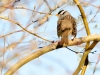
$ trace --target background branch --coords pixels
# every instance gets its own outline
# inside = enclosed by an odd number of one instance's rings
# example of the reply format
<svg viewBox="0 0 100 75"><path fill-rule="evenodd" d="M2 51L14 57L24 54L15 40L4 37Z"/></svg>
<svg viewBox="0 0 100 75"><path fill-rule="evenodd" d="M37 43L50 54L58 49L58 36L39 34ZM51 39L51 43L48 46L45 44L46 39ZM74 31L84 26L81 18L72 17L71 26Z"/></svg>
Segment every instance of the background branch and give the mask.
<svg viewBox="0 0 100 75"><path fill-rule="evenodd" d="M9 19L2 17L0 17L2 19L7 20L13 23L18 25L20 27L25 31L37 37L49 42L53 42L51 41L46 39L41 37L41 36L38 35L29 31L23 27L21 27L23 26L19 24L19 23Z"/></svg>

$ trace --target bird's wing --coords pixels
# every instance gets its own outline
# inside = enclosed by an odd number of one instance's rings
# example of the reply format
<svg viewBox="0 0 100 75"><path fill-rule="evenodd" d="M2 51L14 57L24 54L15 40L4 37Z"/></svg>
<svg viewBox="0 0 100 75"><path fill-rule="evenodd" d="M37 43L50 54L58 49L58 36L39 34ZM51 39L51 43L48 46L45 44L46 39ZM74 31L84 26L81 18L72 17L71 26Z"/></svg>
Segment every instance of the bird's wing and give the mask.
<svg viewBox="0 0 100 75"><path fill-rule="evenodd" d="M77 28L75 27L77 27L75 18L71 17L74 19L72 19L73 25L73 29L72 34L74 37L75 39L77 32Z"/></svg>
<svg viewBox="0 0 100 75"><path fill-rule="evenodd" d="M75 27L77 27L75 18L70 15L67 15L65 18L69 20L70 20L70 21L72 24L72 34L74 37L75 39L77 32L77 28Z"/></svg>
<svg viewBox="0 0 100 75"><path fill-rule="evenodd" d="M58 37L60 37L62 33L61 28L61 20L58 20L57 25L57 33Z"/></svg>

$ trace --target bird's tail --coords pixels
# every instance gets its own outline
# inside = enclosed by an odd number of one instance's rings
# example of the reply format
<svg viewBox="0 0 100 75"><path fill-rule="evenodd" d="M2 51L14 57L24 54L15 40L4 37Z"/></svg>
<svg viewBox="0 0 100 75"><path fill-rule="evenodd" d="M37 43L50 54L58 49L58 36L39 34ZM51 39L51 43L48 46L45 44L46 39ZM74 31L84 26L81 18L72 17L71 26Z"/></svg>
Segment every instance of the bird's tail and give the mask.
<svg viewBox="0 0 100 75"><path fill-rule="evenodd" d="M68 31L67 33L66 31L62 33L61 41L60 44L62 45L66 44L64 45L68 45Z"/></svg>

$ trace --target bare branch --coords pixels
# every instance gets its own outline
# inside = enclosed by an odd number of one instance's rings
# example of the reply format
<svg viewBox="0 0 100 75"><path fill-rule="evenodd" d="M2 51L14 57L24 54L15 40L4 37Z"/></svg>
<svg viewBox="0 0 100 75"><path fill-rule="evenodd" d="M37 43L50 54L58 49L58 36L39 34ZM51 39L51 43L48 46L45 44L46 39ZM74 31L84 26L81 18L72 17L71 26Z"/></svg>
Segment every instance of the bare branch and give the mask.
<svg viewBox="0 0 100 75"><path fill-rule="evenodd" d="M38 58L40 56L48 52L55 50L55 49L58 49L57 46L60 44L58 42L53 43L40 49L41 49L21 59L15 64L4 75L13 75L15 71L16 72L18 69L30 61L36 58ZM90 35L85 37L77 38L75 40L72 41L72 40L69 40L69 44L71 46L87 42L89 41L100 41L100 35L97 34ZM91 51L91 48L94 48L95 45L97 44L94 45L94 43L92 45L90 45L90 47L88 48L88 51L87 51L84 53L85 56L84 56L86 58L88 54L88 52L90 52ZM73 74L73 75L77 75L77 74ZM63 47L63 46L60 46ZM91 38L91 37L93 37ZM94 46L93 45L94 45ZM60 47L59 47L60 48Z"/></svg>
<svg viewBox="0 0 100 75"><path fill-rule="evenodd" d="M44 0L50 11L51 11L51 8L47 1L48 0Z"/></svg>
<svg viewBox="0 0 100 75"><path fill-rule="evenodd" d="M47 13L41 12L34 10L29 9L24 7L16 7L13 9L24 9L34 12L42 14L49 14Z"/></svg>
<svg viewBox="0 0 100 75"><path fill-rule="evenodd" d="M88 25L88 24L85 13L83 9L78 0L74 0L74 1L77 5L80 11L84 24L87 34L90 35L90 31Z"/></svg>
<svg viewBox="0 0 100 75"><path fill-rule="evenodd" d="M13 23L18 25L20 27L25 31L37 37L49 42L53 42L48 40L44 38L43 38L36 34L29 31L23 27L22 26L22 25L17 22L14 21L3 17L0 17L2 19L7 20Z"/></svg>

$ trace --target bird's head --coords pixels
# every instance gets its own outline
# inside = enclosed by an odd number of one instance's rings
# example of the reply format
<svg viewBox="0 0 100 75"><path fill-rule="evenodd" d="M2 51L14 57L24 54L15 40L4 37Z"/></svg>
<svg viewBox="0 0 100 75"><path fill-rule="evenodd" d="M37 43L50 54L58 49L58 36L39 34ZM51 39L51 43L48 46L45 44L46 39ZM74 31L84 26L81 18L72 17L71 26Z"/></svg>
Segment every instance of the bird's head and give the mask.
<svg viewBox="0 0 100 75"><path fill-rule="evenodd" d="M66 15L70 15L70 13L69 12L64 10L60 10L58 13L58 14L55 15L60 19L64 18Z"/></svg>

